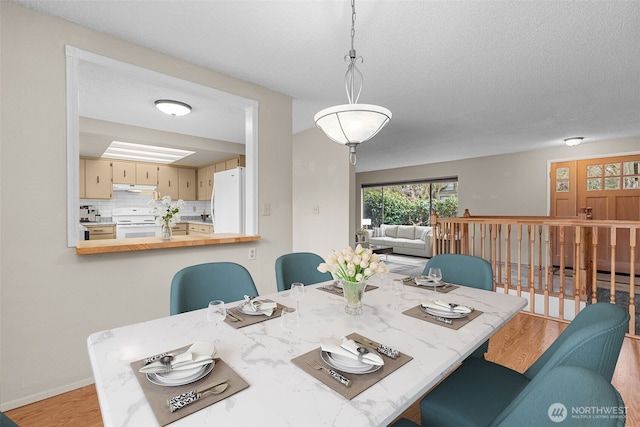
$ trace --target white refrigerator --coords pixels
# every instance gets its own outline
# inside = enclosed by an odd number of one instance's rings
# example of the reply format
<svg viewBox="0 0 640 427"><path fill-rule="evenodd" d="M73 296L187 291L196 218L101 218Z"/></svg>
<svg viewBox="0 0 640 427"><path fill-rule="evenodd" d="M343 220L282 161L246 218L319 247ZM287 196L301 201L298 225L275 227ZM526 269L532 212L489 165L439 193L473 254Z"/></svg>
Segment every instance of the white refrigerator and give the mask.
<svg viewBox="0 0 640 427"><path fill-rule="evenodd" d="M211 201L212 219L215 233L244 233L245 229L245 210L244 206L245 198L245 167L239 167L234 169L214 173L214 186Z"/></svg>

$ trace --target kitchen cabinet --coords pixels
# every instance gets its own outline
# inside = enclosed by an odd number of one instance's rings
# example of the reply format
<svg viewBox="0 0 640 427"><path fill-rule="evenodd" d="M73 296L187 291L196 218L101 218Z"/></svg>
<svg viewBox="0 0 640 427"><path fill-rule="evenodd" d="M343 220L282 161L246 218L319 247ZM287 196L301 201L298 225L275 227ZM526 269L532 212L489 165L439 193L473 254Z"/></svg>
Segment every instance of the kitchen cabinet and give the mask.
<svg viewBox="0 0 640 427"><path fill-rule="evenodd" d="M143 185L158 185L158 166L155 164L135 163L136 175L136 184Z"/></svg>
<svg viewBox="0 0 640 427"><path fill-rule="evenodd" d="M211 198L213 187L213 175L215 171L215 165L211 165L204 167L197 170L198 187L197 190L197 200L210 200Z"/></svg>
<svg viewBox="0 0 640 427"><path fill-rule="evenodd" d="M189 200L191 201L196 200L196 169L178 168L178 198L184 200Z"/></svg>
<svg viewBox="0 0 640 427"><path fill-rule="evenodd" d="M112 196L112 166L111 161L100 159L85 159L85 198L94 199L110 199Z"/></svg>
<svg viewBox="0 0 640 427"><path fill-rule="evenodd" d="M178 168L170 166L162 165L157 167L158 169L158 185L157 189L160 198L167 196L171 197L172 200L177 200L179 197L178 179L179 181L178 172Z"/></svg>
<svg viewBox="0 0 640 427"><path fill-rule="evenodd" d="M215 171L213 172L218 172L225 171L226 169L226 161L222 161L215 164L214 165Z"/></svg>
<svg viewBox="0 0 640 427"><path fill-rule="evenodd" d="M233 169L238 167L240 166L244 166L246 165L245 156L243 155L239 155L235 157L225 161L225 170Z"/></svg>
<svg viewBox="0 0 640 427"><path fill-rule="evenodd" d="M132 162L112 161L112 171L113 183L118 184L136 184L136 164Z"/></svg>
<svg viewBox="0 0 640 427"><path fill-rule="evenodd" d="M87 228L89 232L89 240L114 239L116 238L116 232L115 225L107 224L109 225L92 225L82 224Z"/></svg>
<svg viewBox="0 0 640 427"><path fill-rule="evenodd" d="M188 233L188 224L186 223L177 223L179 224L175 224L172 228L172 235L176 236L181 235L187 235Z"/></svg>
<svg viewBox="0 0 640 427"><path fill-rule="evenodd" d="M80 158L79 163L79 174L80 178L79 189L79 198L85 198L86 190L85 175L86 177L85 168L85 160Z"/></svg>
<svg viewBox="0 0 640 427"><path fill-rule="evenodd" d="M188 226L188 233L189 235L212 234L213 232L213 225L202 224L198 223L189 223Z"/></svg>

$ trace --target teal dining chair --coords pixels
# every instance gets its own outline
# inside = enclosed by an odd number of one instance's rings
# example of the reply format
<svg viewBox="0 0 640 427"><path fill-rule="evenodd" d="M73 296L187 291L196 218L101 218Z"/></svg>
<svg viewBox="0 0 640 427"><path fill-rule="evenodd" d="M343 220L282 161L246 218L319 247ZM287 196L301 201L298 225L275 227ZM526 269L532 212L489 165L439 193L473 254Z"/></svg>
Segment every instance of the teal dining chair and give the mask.
<svg viewBox="0 0 640 427"><path fill-rule="evenodd" d="M174 315L207 307L209 302L213 300L222 300L226 303L242 300L245 295L258 296L255 284L249 272L241 265L230 262L212 262L186 267L176 273L172 280L170 295L170 314Z"/></svg>
<svg viewBox="0 0 640 427"><path fill-rule="evenodd" d="M614 386L601 375L587 368L576 366L556 366L543 375L536 376L488 425L494 427L547 427L558 426L603 427L625 427L626 414L624 401ZM406 419L399 419L391 427L424 427ZM581 416L594 407L609 412L608 416ZM574 409L578 411L577 415L573 413Z"/></svg>
<svg viewBox="0 0 640 427"><path fill-rule="evenodd" d="M420 403L422 425L426 427L433 426L488 426L537 376L544 376L557 366L576 366L585 368L600 374L607 382L611 381L629 321L629 314L618 306L607 303L590 304L583 309L544 353L523 374L498 364L479 358L468 358L452 373L423 398Z"/></svg>
<svg viewBox="0 0 640 427"><path fill-rule="evenodd" d="M485 259L474 256L458 254L441 254L433 257L428 261L423 271L423 275L428 275L429 269L433 267L440 267L442 274L442 280L449 283L486 290L493 291L493 271L491 265ZM483 358L489 347L489 341L487 340L476 349L469 357L476 357Z"/></svg>
<svg viewBox="0 0 640 427"><path fill-rule="evenodd" d="M333 278L330 273L322 273L317 270L318 265L324 262L323 258L316 254L307 252L296 252L283 255L277 258L275 264L275 269L277 288L279 292L290 289L292 283L298 282L307 285L332 280Z"/></svg>

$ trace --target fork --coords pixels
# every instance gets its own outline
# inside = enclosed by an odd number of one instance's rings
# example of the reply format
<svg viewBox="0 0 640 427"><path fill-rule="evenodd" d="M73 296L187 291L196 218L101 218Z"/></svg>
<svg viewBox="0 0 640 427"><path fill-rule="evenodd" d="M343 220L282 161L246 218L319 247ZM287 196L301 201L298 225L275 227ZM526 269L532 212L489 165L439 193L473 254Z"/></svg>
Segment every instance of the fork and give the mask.
<svg viewBox="0 0 640 427"><path fill-rule="evenodd" d="M312 368L316 370L322 370L326 372L330 376L336 380L342 383L345 387L349 387L351 384L351 380L332 369L327 368L314 361L308 361L307 364Z"/></svg>

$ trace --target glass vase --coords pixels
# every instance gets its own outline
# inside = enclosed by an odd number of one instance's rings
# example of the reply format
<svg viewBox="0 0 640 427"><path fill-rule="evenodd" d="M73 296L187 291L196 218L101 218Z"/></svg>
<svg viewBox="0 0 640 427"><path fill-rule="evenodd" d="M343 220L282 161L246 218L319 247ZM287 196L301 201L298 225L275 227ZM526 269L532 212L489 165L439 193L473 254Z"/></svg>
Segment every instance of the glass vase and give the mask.
<svg viewBox="0 0 640 427"><path fill-rule="evenodd" d="M172 227L169 225L171 224L164 223L162 226L162 239L165 240L170 240L172 237Z"/></svg>
<svg viewBox="0 0 640 427"><path fill-rule="evenodd" d="M341 279L341 281L345 303L345 312L350 315L360 315L363 311L362 299L365 287L366 287L366 281L358 282L352 282Z"/></svg>

